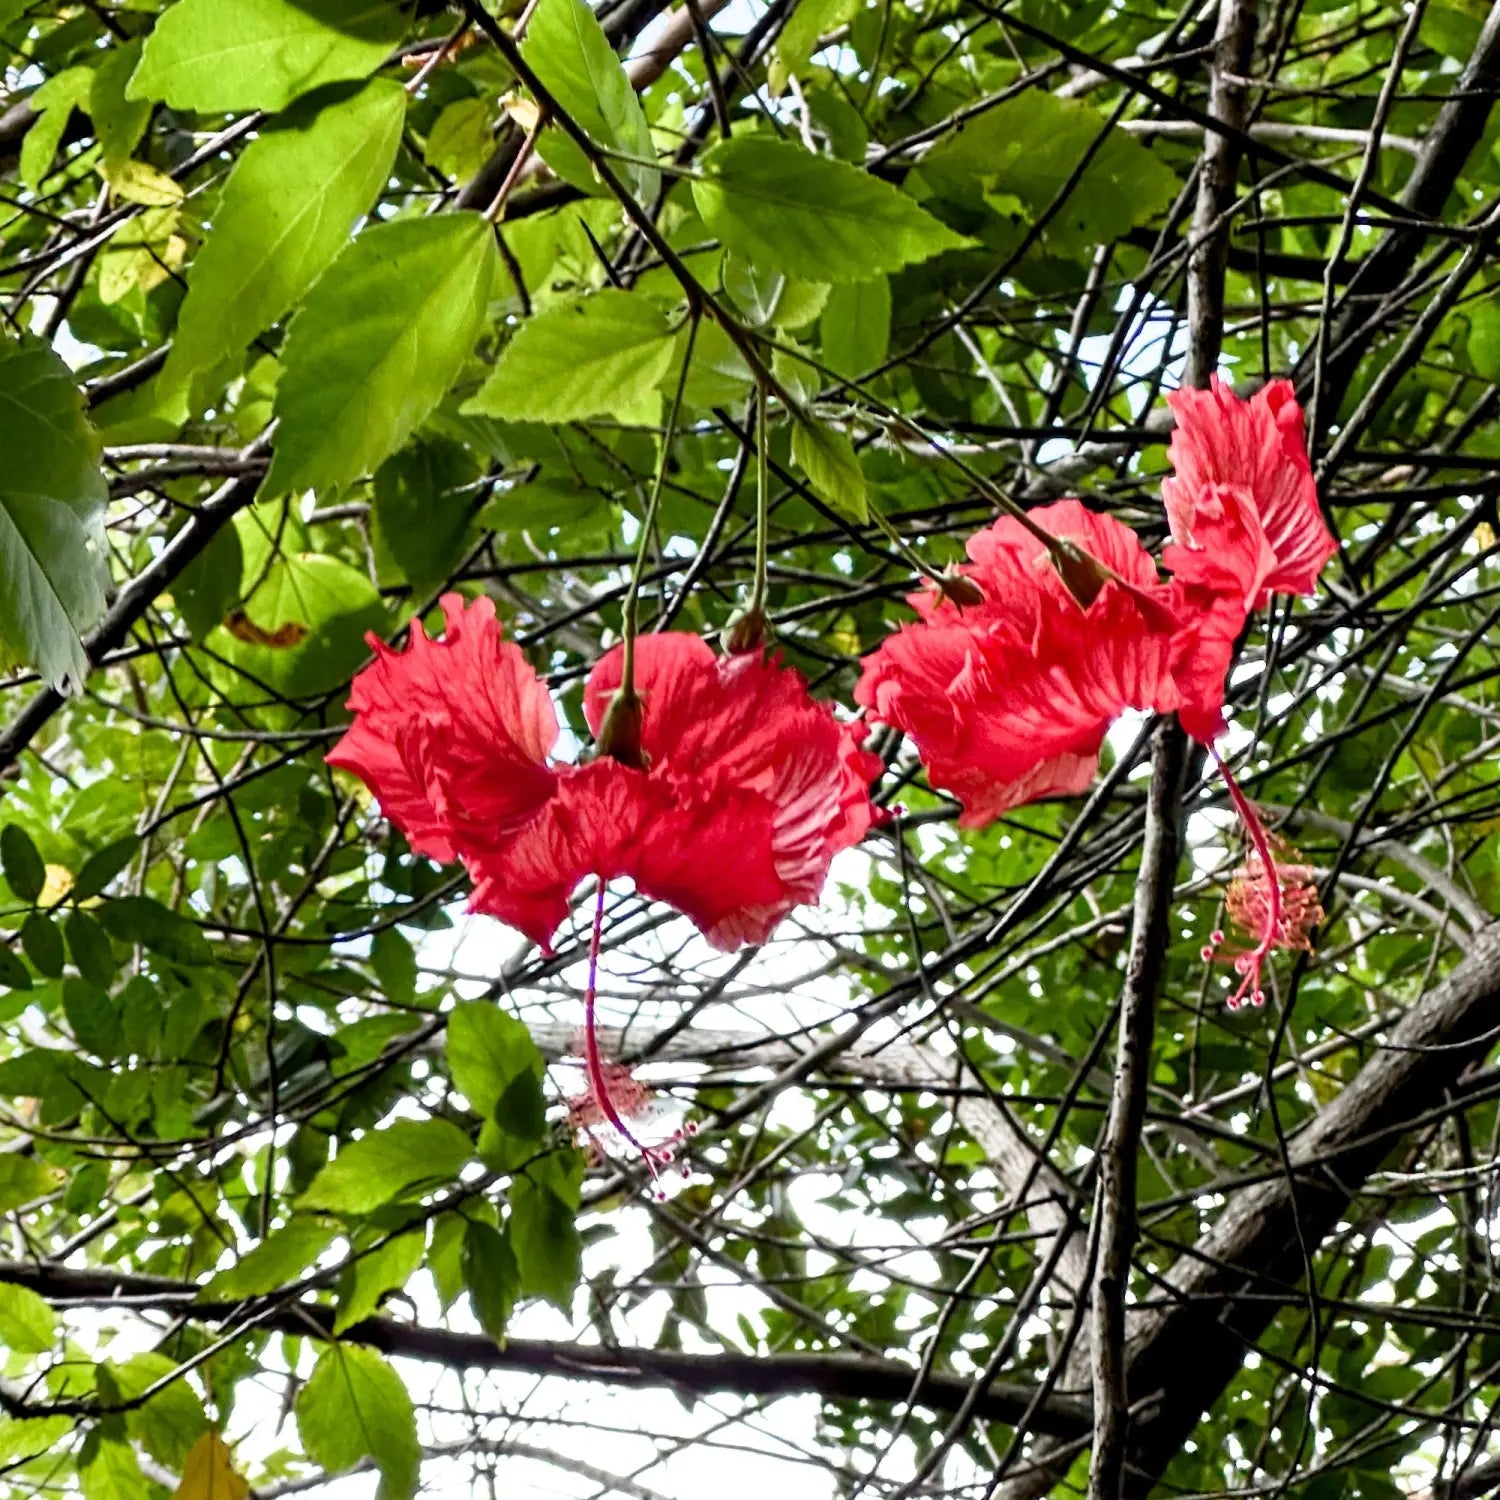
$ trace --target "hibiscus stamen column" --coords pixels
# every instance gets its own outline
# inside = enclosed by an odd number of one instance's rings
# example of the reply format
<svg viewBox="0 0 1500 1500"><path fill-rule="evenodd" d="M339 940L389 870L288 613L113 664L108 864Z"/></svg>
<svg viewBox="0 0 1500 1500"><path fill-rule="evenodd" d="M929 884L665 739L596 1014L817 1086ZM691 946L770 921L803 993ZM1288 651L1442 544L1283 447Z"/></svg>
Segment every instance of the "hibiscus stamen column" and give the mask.
<svg viewBox="0 0 1500 1500"><path fill-rule="evenodd" d="M1263 916L1255 948L1235 956L1234 965L1241 978L1239 987L1227 1003L1231 1011L1244 1003L1256 1006L1263 1005L1265 996L1261 984L1262 965L1276 944L1282 928L1283 896L1281 880L1268 835L1255 807L1244 794L1215 746L1209 745L1209 751L1218 769L1259 862L1264 887Z"/></svg>

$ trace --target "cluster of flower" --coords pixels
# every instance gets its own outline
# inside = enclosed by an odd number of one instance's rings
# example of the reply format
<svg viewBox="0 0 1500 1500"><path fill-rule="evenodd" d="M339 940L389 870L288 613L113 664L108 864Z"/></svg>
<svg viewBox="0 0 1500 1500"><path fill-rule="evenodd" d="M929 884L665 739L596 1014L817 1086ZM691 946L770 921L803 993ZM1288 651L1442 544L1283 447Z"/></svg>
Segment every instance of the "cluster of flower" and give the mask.
<svg viewBox="0 0 1500 1500"><path fill-rule="evenodd" d="M627 875L641 894L676 908L721 950L763 941L794 906L817 902L833 855L858 843L884 817L869 795L883 763L863 748L864 730L810 697L801 675L754 650L719 657L696 635L668 631L635 641L630 699L642 707L628 756L601 754L574 765L552 761L559 725L549 691L515 644L504 641L491 599L443 598L446 633L434 643L416 621L405 652L374 642L377 658L353 683L354 723L328 759L361 777L418 854L465 863L474 883L470 909L499 917L547 950L578 883L591 874L603 885ZM1167 581L1131 529L1070 499L999 521L967 542L968 564L910 601L918 614L867 658L855 698L871 715L910 736L935 787L954 793L971 828L1036 798L1080 792L1094 776L1107 728L1128 708L1178 714L1186 730L1210 749L1222 727L1226 676L1247 617L1277 594L1308 594L1337 545L1323 521L1290 383L1273 380L1247 402L1217 379L1209 391L1180 390L1168 398L1176 419L1163 493L1172 540L1162 553ZM1260 964L1273 947L1302 947L1321 913L1295 853L1278 852L1226 769L1225 778L1253 851L1231 894L1230 915L1247 923L1256 945L1233 960L1243 979L1230 1004L1261 1003ZM602 1121L657 1165L626 1125L620 1105L638 1110L650 1095L597 1055L590 978L584 1041L590 1092L574 1119ZM617 645L594 666L584 690L584 714L597 740L620 697L626 653Z"/></svg>

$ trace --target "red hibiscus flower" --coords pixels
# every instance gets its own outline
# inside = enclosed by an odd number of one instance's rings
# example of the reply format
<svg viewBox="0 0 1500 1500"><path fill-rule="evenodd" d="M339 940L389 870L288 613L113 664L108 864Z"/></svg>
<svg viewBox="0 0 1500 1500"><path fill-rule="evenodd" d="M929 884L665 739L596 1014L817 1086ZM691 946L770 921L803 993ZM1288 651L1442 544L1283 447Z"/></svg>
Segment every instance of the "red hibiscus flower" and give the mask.
<svg viewBox="0 0 1500 1500"><path fill-rule="evenodd" d="M1271 380L1249 400L1243 400L1216 374L1208 391L1183 387L1167 397L1176 422L1168 453L1175 474L1163 482L1163 495L1173 539L1182 550L1220 554L1220 565L1253 585L1247 608L1263 608L1273 594L1312 594L1322 568L1339 547L1323 520L1304 440L1302 413L1288 379ZM1225 486L1235 493L1233 505L1247 514L1226 516ZM1228 546L1242 554L1231 561L1223 555Z"/></svg>
<svg viewBox="0 0 1500 1500"><path fill-rule="evenodd" d="M590 1091L583 1116L607 1122L656 1171L672 1159L672 1145L642 1145L625 1121L635 1108L627 1070L599 1057L594 1019L594 982L607 881L629 875L641 893L674 906L721 950L763 940L796 905L817 902L834 854L859 842L879 816L868 793L882 762L861 749L863 727L840 723L827 705L813 702L799 673L750 653L721 660L696 636L666 632L635 643L634 688L641 707L637 768L603 756L582 766L548 762L560 730L550 695L517 647L503 639L492 601L444 596L445 635L436 643L413 621L409 648L398 652L372 640L377 660L355 678L350 701L356 720L327 759L361 777L416 850L438 860L461 859L475 881L470 908L502 919L548 950L575 887L589 874L600 880L586 1002L585 1057ZM618 647L597 664L585 685L584 714L596 736L621 680L622 652Z"/></svg>
<svg viewBox="0 0 1500 1500"><path fill-rule="evenodd" d="M677 632L645 637L636 643L635 687L644 705L642 741L648 768L640 771L604 758L580 766L548 763L559 727L548 691L514 644L504 641L492 601L443 598L446 634L434 643L414 621L410 647L399 652L375 642L376 661L356 677L350 701L356 721L327 759L360 775L416 850L436 859L461 859L475 880L471 908L501 918L547 949L574 890L584 877L632 877L641 893L675 906L721 949L764 940L793 906L817 901L833 854L860 841L877 817L867 789L882 765L860 747L864 732L812 700L799 673L752 655L721 660L697 637ZM596 734L621 673L618 647L596 665L585 688L585 715Z"/></svg>
<svg viewBox="0 0 1500 1500"><path fill-rule="evenodd" d="M1288 380L1273 380L1246 402L1216 375L1209 390L1182 388L1167 397L1177 421L1168 454L1175 471L1161 486L1173 540L1164 550L1163 562L1173 576L1176 605L1186 624L1176 671L1182 689L1181 720L1190 734L1206 745L1222 730L1225 683L1236 643L1250 612L1265 606L1273 594L1309 594L1337 544L1323 521L1303 436L1303 418Z"/></svg>
<svg viewBox="0 0 1500 1500"><path fill-rule="evenodd" d="M855 698L878 718L901 729L914 741L933 785L951 792L964 804L961 826L981 827L1005 811L1041 797L1081 791L1092 780L1107 727L1128 707L1166 711L1176 708L1181 697L1171 670L1179 621L1153 562L1130 529L1069 499L1031 511L1032 519L1052 536L1078 545L1109 573L1092 602L1082 608L1059 575L1045 546L1016 520L1005 516L966 544L971 562L958 570L982 590L983 603L961 608L936 591L911 596L921 620L903 627L866 660Z"/></svg>

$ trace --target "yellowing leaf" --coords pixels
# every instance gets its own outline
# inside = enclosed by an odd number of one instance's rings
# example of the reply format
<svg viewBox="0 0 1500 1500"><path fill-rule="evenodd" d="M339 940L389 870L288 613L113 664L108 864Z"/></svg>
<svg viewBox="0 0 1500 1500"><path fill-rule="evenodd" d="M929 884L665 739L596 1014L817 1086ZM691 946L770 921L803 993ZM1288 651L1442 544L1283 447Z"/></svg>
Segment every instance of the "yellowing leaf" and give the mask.
<svg viewBox="0 0 1500 1500"><path fill-rule="evenodd" d="M248 1500L250 1486L233 1468L230 1450L216 1431L210 1428L198 1440L189 1454L183 1470L180 1484L174 1493L173 1500Z"/></svg>
<svg viewBox="0 0 1500 1500"><path fill-rule="evenodd" d="M135 160L101 165L101 172L117 198L151 207L169 207L181 202L184 195L181 186L164 173L146 163Z"/></svg>
<svg viewBox="0 0 1500 1500"><path fill-rule="evenodd" d="M57 906L68 894L74 885L74 878L71 872L63 866L49 863L45 867L45 876L43 885L37 899L37 904L42 907Z"/></svg>

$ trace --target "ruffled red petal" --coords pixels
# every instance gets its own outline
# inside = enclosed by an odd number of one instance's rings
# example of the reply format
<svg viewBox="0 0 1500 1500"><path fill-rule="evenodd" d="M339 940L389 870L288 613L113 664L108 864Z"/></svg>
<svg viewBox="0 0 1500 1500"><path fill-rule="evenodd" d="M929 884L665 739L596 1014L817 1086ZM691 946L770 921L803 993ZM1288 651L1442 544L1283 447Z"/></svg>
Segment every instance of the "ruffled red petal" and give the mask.
<svg viewBox="0 0 1500 1500"><path fill-rule="evenodd" d="M491 599L481 598L468 607L454 594L441 599L447 625L441 642L428 639L419 620L412 622L409 647L399 652L372 638L376 660L354 678L349 703L356 720L327 758L330 764L353 771L372 789L385 813L418 852L442 861L464 856L473 847L523 825L554 795L557 777L545 761L558 736L558 724L548 690L514 644L504 641Z"/></svg>
<svg viewBox="0 0 1500 1500"><path fill-rule="evenodd" d="M751 652L720 658L696 636L669 631L636 642L635 685L643 703L642 747L650 758L648 775L658 820L644 829L631 871L640 889L678 907L720 948L761 941L795 905L817 902L834 854L861 841L877 817L868 788L882 768L879 759L862 750L863 728L839 722L829 705L813 701L800 674ZM621 679L623 652L616 647L596 664L585 690L585 715L596 730Z"/></svg>
<svg viewBox="0 0 1500 1500"><path fill-rule="evenodd" d="M903 627L866 660L855 698L876 717L903 730L912 738L933 785L951 792L964 803L963 825L981 826L1009 809L1044 796L1076 793L1089 784L1107 728L1127 707L1167 712L1182 700L1173 668L1178 619L1172 596L1158 581L1155 566L1130 529L1071 500L1039 508L1032 517L1052 535L1078 544L1115 574L1086 609L1080 607L1053 567L1046 548L1016 521L1004 517L967 544L972 563L961 570L984 591L984 603L960 609L945 599L928 597L918 622Z"/></svg>
<svg viewBox="0 0 1500 1500"><path fill-rule="evenodd" d="M1305 443L1302 414L1289 380L1271 380L1248 401L1240 399L1226 382L1216 375L1207 391L1182 387L1167 398L1177 424L1167 453L1175 474L1163 481L1163 495L1174 540L1190 548L1211 546L1200 530L1209 521L1202 509L1215 485L1239 486L1250 493L1271 558L1251 607L1263 607L1272 593L1307 594L1314 592L1319 573L1338 548L1323 519Z"/></svg>
<svg viewBox="0 0 1500 1500"><path fill-rule="evenodd" d="M556 794L523 827L469 849L465 861L474 883L469 909L495 917L522 932L550 955L555 932L569 914L569 898L582 880L591 875L607 881L633 872L632 852L644 828L652 822L646 776L612 761L604 760L559 771Z"/></svg>

